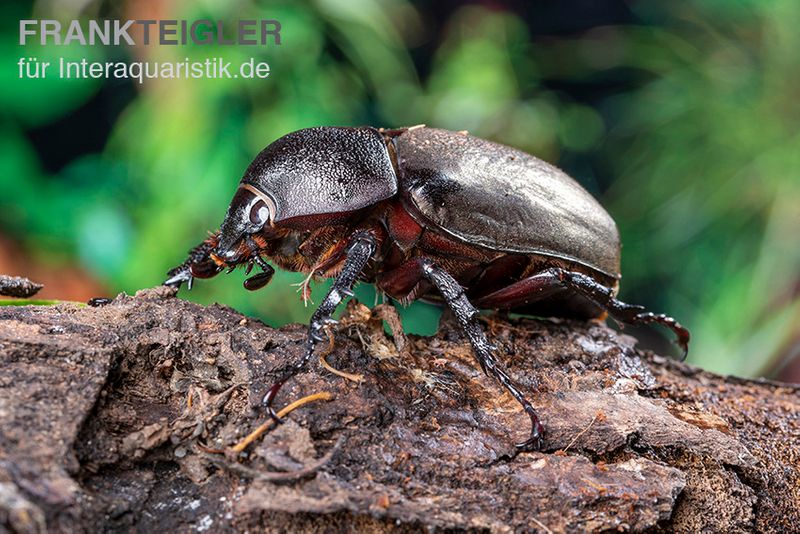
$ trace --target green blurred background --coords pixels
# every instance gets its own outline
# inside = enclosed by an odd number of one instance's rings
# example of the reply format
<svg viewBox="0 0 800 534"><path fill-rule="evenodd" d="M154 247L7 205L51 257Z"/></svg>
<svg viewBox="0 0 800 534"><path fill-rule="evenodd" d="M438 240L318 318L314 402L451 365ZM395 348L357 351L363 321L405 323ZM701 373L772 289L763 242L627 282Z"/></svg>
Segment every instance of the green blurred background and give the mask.
<svg viewBox="0 0 800 534"><path fill-rule="evenodd" d="M284 133L314 125L427 125L459 130L518 147L562 167L602 201L619 224L624 246L621 298L676 316L694 332L690 361L717 372L800 380L800 33L800 3L795 0L673 2L617 0L555 2L348 0L211 2L51 0L3 5L0 159L0 273L27 275L46 284L42 297L81 300L160 284L169 268L183 261L185 252L219 224L243 170L259 150ZM282 24L282 46L69 47L18 45L18 20L29 18L102 18L131 19L278 19ZM220 56L236 64L251 57L270 63L272 75L266 80L111 80L18 79L17 60L24 56L54 61L58 59L176 61ZM284 272L258 294L243 291L239 273L200 283L184 297L204 303L222 302L274 325L307 320L311 313L290 284L302 277ZM417 303L403 314L409 330L428 334L436 328L437 309ZM370 287L361 287L357 295L370 305L376 296ZM635 332L658 348L658 334ZM325 288L315 287L317 303Z"/></svg>

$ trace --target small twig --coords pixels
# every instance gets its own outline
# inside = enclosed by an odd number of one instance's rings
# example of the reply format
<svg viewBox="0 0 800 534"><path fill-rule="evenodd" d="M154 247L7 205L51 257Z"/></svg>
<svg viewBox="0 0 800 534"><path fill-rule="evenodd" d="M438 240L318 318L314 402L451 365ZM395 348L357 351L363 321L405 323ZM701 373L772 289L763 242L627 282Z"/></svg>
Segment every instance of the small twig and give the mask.
<svg viewBox="0 0 800 534"><path fill-rule="evenodd" d="M541 522L535 518L534 517L530 517L531 520L544 530L546 534L554 534L552 533L554 532Z"/></svg>
<svg viewBox="0 0 800 534"><path fill-rule="evenodd" d="M330 328L326 328L326 332L328 336L329 343L326 349L319 357L320 365L333 374L348 380L359 383L364 380L364 374L354 374L341 371L331 366L326 359L334 350L334 336Z"/></svg>
<svg viewBox="0 0 800 534"><path fill-rule="evenodd" d="M36 294L43 286L42 284L36 283L24 277L15 277L4 275L0 275L0 295L21 298L28 298Z"/></svg>
<svg viewBox="0 0 800 534"><path fill-rule="evenodd" d="M318 460L312 464L295 471L283 472L264 472L256 470L238 463L234 463L226 461L219 457L208 454L204 456L212 463L229 471L254 480L274 483L295 481L315 474L319 469L328 463L339 450L344 441L344 437L340 436L339 438L330 450Z"/></svg>
<svg viewBox="0 0 800 534"><path fill-rule="evenodd" d="M296 409L301 407L306 404L320 400L328 401L333 399L333 395L328 392L320 392L301 398L286 406L277 413L278 418L282 418ZM229 449L236 453L240 453L254 441L268 430L274 426L275 422L273 419L270 419L257 428L242 440Z"/></svg>
<svg viewBox="0 0 800 534"><path fill-rule="evenodd" d="M380 321L379 329L383 330L383 320L387 323L391 332L396 348L399 353L403 353L408 345L408 340L403 329L402 321L396 307L392 304L383 304L375 307L372 311L372 318L376 319Z"/></svg>
<svg viewBox="0 0 800 534"><path fill-rule="evenodd" d="M568 445L561 452L566 453L571 446L574 445L577 440L588 431L597 420L598 418L602 416L602 412L597 412L590 422L582 431L575 435Z"/></svg>

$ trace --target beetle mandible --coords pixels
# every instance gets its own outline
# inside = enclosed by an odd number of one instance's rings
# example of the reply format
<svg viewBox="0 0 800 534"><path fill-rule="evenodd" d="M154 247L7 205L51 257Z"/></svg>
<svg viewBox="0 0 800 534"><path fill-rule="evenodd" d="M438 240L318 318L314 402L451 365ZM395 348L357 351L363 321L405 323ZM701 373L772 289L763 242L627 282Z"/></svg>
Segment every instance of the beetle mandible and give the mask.
<svg viewBox="0 0 800 534"><path fill-rule="evenodd" d="M271 406L282 384L306 365L339 303L351 295L356 280L374 283L379 291L403 304L420 298L443 302L453 311L484 372L498 380L523 407L533 425L528 439L517 446L526 450L541 448L544 429L532 405L499 364L477 320L478 308L510 310L527 314L590 319L609 315L619 322L631 324L660 324L673 330L685 356L690 333L673 318L616 300L620 273L620 241L614 220L588 192L561 170L527 153L462 133L420 126L396 129L317 127L292 132L267 146L247 168L219 230L193 249L184 263L169 272L165 285L179 286L245 264L248 275L255 264L263 271L244 282L247 289L264 287L274 272L264 257L281 268L336 280L310 320L304 355L269 391L263 401L272 417L277 418Z"/></svg>

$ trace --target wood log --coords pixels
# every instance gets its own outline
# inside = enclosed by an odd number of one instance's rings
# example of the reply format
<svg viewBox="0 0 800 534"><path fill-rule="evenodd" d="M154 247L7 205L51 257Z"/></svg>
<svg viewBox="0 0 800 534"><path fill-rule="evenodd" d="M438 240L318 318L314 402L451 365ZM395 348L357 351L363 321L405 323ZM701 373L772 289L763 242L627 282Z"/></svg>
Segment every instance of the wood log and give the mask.
<svg viewBox="0 0 800 534"><path fill-rule="evenodd" d="M640 532L790 532L800 525L800 390L792 385L719 376L633 347L635 340L596 322L482 318L504 366L531 398L548 430L543 451L519 453L513 445L528 433L528 420L514 400L480 371L465 340L446 323L434 337L403 336L385 306L373 311L352 302L332 336L325 360L335 369L363 376L356 382L323 369L317 361L285 385L276 402L280 407L313 394L327 393L285 415L284 422L234 450L234 446L268 419L260 403L269 387L302 353L306 329L298 324L275 330L222 305L205 307L176 298L173 289L157 288L119 297L102 308L73 305L0 307L0 532L175 531L411 532L441 529L500 532L576 532L616 530ZM384 318L393 323L394 337L384 329Z"/></svg>

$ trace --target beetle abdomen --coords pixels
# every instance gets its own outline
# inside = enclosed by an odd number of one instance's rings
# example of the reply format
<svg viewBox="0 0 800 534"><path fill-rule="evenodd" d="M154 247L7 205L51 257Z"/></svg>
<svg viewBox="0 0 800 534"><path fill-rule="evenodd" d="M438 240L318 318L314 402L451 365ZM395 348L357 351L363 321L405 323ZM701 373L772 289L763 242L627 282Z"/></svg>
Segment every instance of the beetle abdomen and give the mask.
<svg viewBox="0 0 800 534"><path fill-rule="evenodd" d="M544 255L576 262L614 277L619 277L620 248L618 232L614 221L597 201L575 181L557 168L535 157L518 150L478 138L441 129L413 128L394 138L398 164L400 188L414 215L463 241L500 251Z"/></svg>

